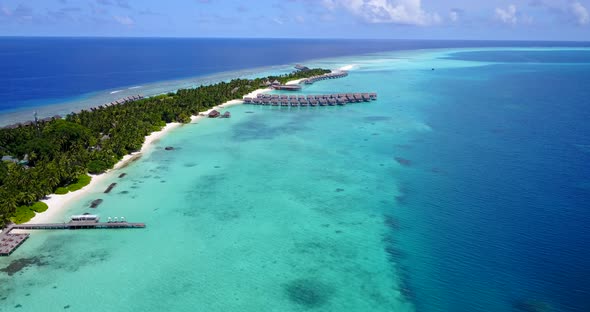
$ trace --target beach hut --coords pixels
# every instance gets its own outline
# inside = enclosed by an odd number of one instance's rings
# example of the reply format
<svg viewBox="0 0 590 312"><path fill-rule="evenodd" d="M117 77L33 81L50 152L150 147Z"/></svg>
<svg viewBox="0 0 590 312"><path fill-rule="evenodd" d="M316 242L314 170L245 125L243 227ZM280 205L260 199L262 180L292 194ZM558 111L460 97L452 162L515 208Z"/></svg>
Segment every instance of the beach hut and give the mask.
<svg viewBox="0 0 590 312"><path fill-rule="evenodd" d="M209 111L208 118L216 118L220 116L220 113L216 110L212 110L210 113Z"/></svg>

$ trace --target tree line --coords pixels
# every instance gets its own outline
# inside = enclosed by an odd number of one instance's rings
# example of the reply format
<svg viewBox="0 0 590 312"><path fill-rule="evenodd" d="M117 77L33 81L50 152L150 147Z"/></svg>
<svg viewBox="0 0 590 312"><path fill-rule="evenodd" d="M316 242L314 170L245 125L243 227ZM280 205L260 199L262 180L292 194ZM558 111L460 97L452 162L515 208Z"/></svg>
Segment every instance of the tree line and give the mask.
<svg viewBox="0 0 590 312"><path fill-rule="evenodd" d="M267 81L277 80L282 83L292 80L311 77L329 72L323 69L312 69L283 75L252 79L237 79L210 85L204 85L191 89L182 89L175 92L143 99L118 105L106 105L70 114L63 118L23 125L13 128L0 128L0 155L10 155L17 159L27 159L26 164L9 161L0 161L0 228L16 215L18 207L31 205L60 188L76 182L81 175L102 173L111 168L126 155L140 149L146 136L171 122L190 123L190 116L233 99L240 99L245 95L265 85Z"/></svg>

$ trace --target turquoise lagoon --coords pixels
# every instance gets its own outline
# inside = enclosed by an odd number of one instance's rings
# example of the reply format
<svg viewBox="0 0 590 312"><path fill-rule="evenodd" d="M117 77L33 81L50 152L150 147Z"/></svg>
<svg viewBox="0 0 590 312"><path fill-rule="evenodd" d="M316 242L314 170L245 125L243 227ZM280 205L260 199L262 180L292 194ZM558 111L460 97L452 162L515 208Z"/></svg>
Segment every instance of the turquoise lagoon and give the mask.
<svg viewBox="0 0 590 312"><path fill-rule="evenodd" d="M495 191L493 172L479 171L478 164L496 164L481 155L498 154L513 172L509 156L498 152L494 135L501 135L500 148L506 150L521 143L506 141L510 118L534 109L517 95L531 90L505 90L516 78L525 85L524 74L557 70L555 61L524 64L453 58L453 52L480 51L474 50L431 50L377 54L308 62L314 66L354 66L347 78L321 82L304 88L303 94L342 92L378 92L379 100L340 107L284 108L238 105L230 108L232 119L208 119L181 126L151 146L140 159L126 167L109 173L107 179L87 196L70 205L59 222L71 214L88 212L106 216L123 216L130 221L147 223L147 228L136 230L36 232L12 257L0 259L0 268L18 260L24 266L20 271L0 273L1 311L284 311L514 311L528 303L573 310L585 304L582 296L569 298L559 292L571 286L534 280L539 273L527 267L528 260L514 251L515 224L488 216L506 213L500 207L479 195ZM487 113L476 105L492 105L501 112ZM90 200L105 199L97 209L88 209ZM112 182L119 183L109 195L101 192ZM482 94L492 84L500 89ZM488 125L498 125L496 133L488 131ZM585 75L588 63L575 73ZM458 194L481 204L457 199ZM500 258L511 257L520 266ZM458 214L458 207L472 212ZM587 292L585 283L575 287ZM484 183L489 189L477 190Z"/></svg>

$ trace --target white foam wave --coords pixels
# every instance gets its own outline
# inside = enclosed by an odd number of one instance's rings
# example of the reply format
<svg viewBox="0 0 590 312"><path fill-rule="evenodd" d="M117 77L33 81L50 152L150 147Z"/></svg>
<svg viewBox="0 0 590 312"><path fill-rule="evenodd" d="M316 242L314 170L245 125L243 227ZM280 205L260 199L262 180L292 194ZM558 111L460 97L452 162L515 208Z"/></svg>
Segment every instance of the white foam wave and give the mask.
<svg viewBox="0 0 590 312"><path fill-rule="evenodd" d="M110 92L110 94L114 94L124 91L122 90L117 90Z"/></svg>
<svg viewBox="0 0 590 312"><path fill-rule="evenodd" d="M351 65L346 65L339 68L339 70L344 71L349 71L357 67L357 65L353 64L349 64Z"/></svg>
<svg viewBox="0 0 590 312"><path fill-rule="evenodd" d="M136 86L128 88L129 90L134 89L138 89L144 87L142 86Z"/></svg>

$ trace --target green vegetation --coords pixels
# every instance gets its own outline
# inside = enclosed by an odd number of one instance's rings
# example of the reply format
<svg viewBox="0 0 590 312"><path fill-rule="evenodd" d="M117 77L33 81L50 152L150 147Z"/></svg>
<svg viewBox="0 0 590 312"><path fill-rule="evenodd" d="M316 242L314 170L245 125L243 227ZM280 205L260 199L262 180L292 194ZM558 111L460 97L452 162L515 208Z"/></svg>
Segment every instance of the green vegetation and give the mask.
<svg viewBox="0 0 590 312"><path fill-rule="evenodd" d="M66 186L60 187L59 187L55 190L55 194L63 195L69 192L77 191L78 190L89 184L91 180L91 177L86 174L81 174L77 179L77 180Z"/></svg>
<svg viewBox="0 0 590 312"><path fill-rule="evenodd" d="M12 222L19 224L27 222L34 217L36 212L40 213L46 211L48 208L47 204L41 202L37 202L33 204L28 206L20 206L16 208L16 213L11 219Z"/></svg>
<svg viewBox="0 0 590 312"><path fill-rule="evenodd" d="M179 90L175 93L157 96L120 105L104 106L69 114L65 119L59 119L11 128L0 129L0 152L4 155L11 155L20 159L28 158L28 166L5 162L0 162L0 227L8 220L22 221L34 211L21 207L29 207L45 196L54 192L65 193L79 189L90 182L87 173L101 173L111 168L125 155L140 149L146 136L152 132L160 129L168 122L189 122L191 116L232 99L239 99L263 85L267 81L277 80L281 82L323 74L329 72L320 68L306 71L300 71L285 75L253 79L238 79L190 89Z"/></svg>
<svg viewBox="0 0 590 312"><path fill-rule="evenodd" d="M38 213L40 213L45 211L48 209L48 205L42 202L37 202L30 206L30 209Z"/></svg>

